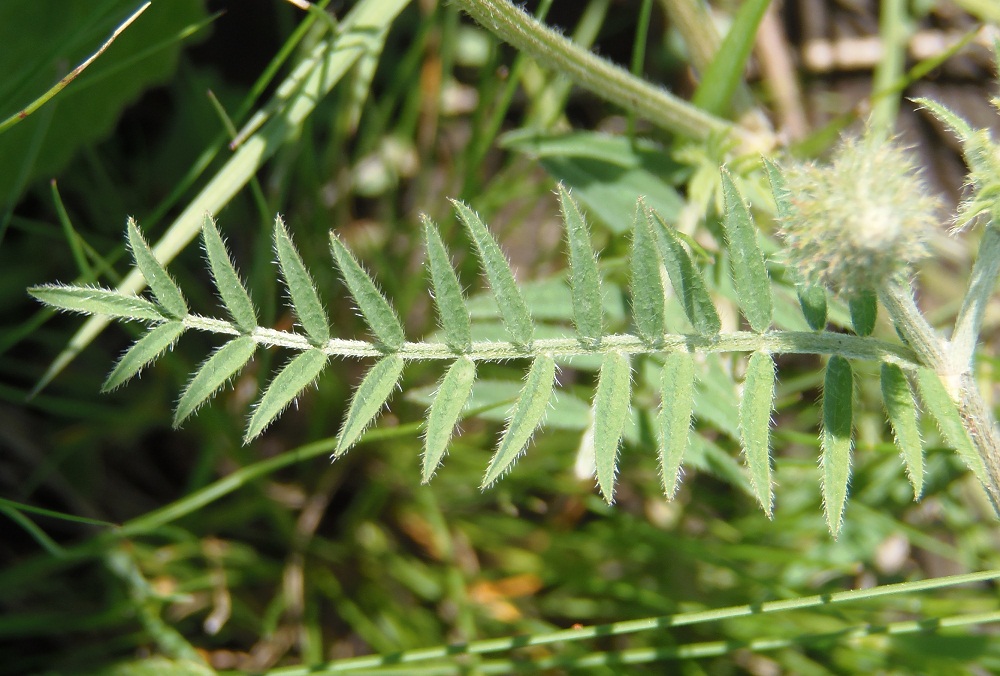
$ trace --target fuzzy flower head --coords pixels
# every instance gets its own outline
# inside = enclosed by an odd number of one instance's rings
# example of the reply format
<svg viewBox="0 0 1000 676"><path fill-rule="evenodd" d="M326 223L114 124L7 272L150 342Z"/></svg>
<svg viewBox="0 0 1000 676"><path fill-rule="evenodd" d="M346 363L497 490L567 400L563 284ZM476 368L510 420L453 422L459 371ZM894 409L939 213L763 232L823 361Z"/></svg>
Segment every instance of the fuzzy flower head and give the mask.
<svg viewBox="0 0 1000 676"><path fill-rule="evenodd" d="M819 284L844 297L851 297L862 291L873 290L892 279L910 274L913 264L928 256L927 241L936 224L940 203L921 178L911 154L895 143L878 140L868 133L862 138L845 138L834 152L829 164L801 163L783 169L787 201L780 217L780 233L786 245L786 258L806 284Z"/></svg>

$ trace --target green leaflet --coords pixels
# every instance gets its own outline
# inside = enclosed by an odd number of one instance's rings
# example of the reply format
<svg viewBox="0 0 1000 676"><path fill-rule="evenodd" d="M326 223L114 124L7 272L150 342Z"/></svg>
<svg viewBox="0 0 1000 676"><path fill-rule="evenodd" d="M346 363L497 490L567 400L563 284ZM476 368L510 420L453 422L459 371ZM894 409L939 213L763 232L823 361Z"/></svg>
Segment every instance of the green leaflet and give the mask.
<svg viewBox="0 0 1000 676"><path fill-rule="evenodd" d="M906 471L914 491L914 499L918 500L922 492L924 472L923 452L918 423L917 412L911 389L904 373L897 364L881 363L881 391L887 415L892 428L896 444L906 467Z"/></svg>
<svg viewBox="0 0 1000 676"><path fill-rule="evenodd" d="M555 376L555 361L550 355L538 355L534 360L527 376L525 384L511 414L497 450L490 463L481 485L484 489L491 485L510 468L519 455L523 452L532 435L544 417L552 394Z"/></svg>
<svg viewBox="0 0 1000 676"><path fill-rule="evenodd" d="M251 333L257 326L257 315L251 300L232 262L231 258L214 220L206 213L203 221L202 238L206 256L216 287L223 303L239 329L245 333Z"/></svg>
<svg viewBox="0 0 1000 676"><path fill-rule="evenodd" d="M618 452L631 404L631 368L628 355L617 352L611 352L604 355L593 405L593 438L598 484L604 498L609 505L613 502L615 478L617 472Z"/></svg>
<svg viewBox="0 0 1000 676"><path fill-rule="evenodd" d="M29 288L28 293L40 301L58 309L92 315L103 315L130 320L141 320L157 322L164 322L167 318L155 304L141 297L97 287L80 287L57 284L48 284Z"/></svg>
<svg viewBox="0 0 1000 676"><path fill-rule="evenodd" d="M725 211L723 222L731 263L734 285L741 309L753 330L758 333L766 331L771 323L773 310L771 288L763 254L758 245L756 228L752 216L728 171L722 168L722 183Z"/></svg>
<svg viewBox="0 0 1000 676"><path fill-rule="evenodd" d="M273 378L254 410L244 437L244 443L248 443L261 434L266 427L306 388L313 383L325 367L328 359L327 355L318 349L309 349L292 358Z"/></svg>
<svg viewBox="0 0 1000 676"><path fill-rule="evenodd" d="M976 451L962 422L960 414L940 379L932 369L920 368L917 372L917 384L920 396L925 405L923 409L933 416L942 435L947 443L954 447L960 456L985 487L990 485L982 460Z"/></svg>
<svg viewBox="0 0 1000 676"><path fill-rule="evenodd" d="M513 342L526 347L531 345L533 334L533 323L527 306L515 281L510 265L494 239L490 234L478 215L462 202L451 200L460 219L465 225L477 248L482 265L508 331Z"/></svg>
<svg viewBox="0 0 1000 676"><path fill-rule="evenodd" d="M640 337L649 344L656 345L662 341L664 330L664 289L660 273L661 263L653 235L652 216L644 201L640 199L636 206L630 259L631 271L631 289L634 321Z"/></svg>
<svg viewBox="0 0 1000 676"><path fill-rule="evenodd" d="M255 353L258 344L249 336L240 336L231 340L217 350L205 361L200 365L185 388L176 407L173 423L174 428L178 427L201 406L214 396L220 388L246 365Z"/></svg>
<svg viewBox="0 0 1000 676"><path fill-rule="evenodd" d="M274 236L274 243L280 269L288 290L297 318L312 344L318 347L325 347L330 339L330 331L327 317L312 280L291 239L280 216L275 219Z"/></svg>
<svg viewBox="0 0 1000 676"><path fill-rule="evenodd" d="M405 334L399 319L371 278L361 267L354 257L335 234L331 231L330 236L331 250L345 283L366 321L379 342L390 351L397 351L405 341Z"/></svg>
<svg viewBox="0 0 1000 676"><path fill-rule="evenodd" d="M573 306L573 318L578 334L585 345L598 346L603 333L603 312L600 276L591 243L589 228L576 202L566 188L560 182L558 190L563 218L566 226L570 257L570 277Z"/></svg>
<svg viewBox="0 0 1000 676"><path fill-rule="evenodd" d="M834 538L838 537L847 496L851 464L854 384L852 368L847 360L839 356L832 356L827 365L823 393L822 466L822 489L824 505L828 526Z"/></svg>
<svg viewBox="0 0 1000 676"><path fill-rule="evenodd" d="M101 392L107 392L117 388L136 375L141 369L155 360L169 347L174 343L185 330L183 322L179 321L171 321L152 328L126 351L119 360L101 388Z"/></svg>
<svg viewBox="0 0 1000 676"><path fill-rule="evenodd" d="M659 226L655 228L656 238L663 264L666 269L673 289L695 331L701 334L717 334L721 329L721 323L700 271L695 266L674 229L667 224L658 213L652 212Z"/></svg>
<svg viewBox="0 0 1000 676"><path fill-rule="evenodd" d="M475 380L476 370L475 362L465 357L460 357L452 364L439 383L429 410L426 425L422 472L422 483L428 483L442 460L461 414L469 400Z"/></svg>
<svg viewBox="0 0 1000 676"><path fill-rule="evenodd" d="M404 366L404 360L396 355L390 355L378 361L364 377L354 395L339 434L334 457L340 457L355 443L367 427L376 417L396 387Z"/></svg>
<svg viewBox="0 0 1000 676"><path fill-rule="evenodd" d="M775 366L772 358L768 353L756 352L751 355L747 367L739 413L740 436L755 495L768 517L772 517L773 501L773 489L771 476L770 435L771 414L773 409L775 378Z"/></svg>
<svg viewBox="0 0 1000 676"><path fill-rule="evenodd" d="M129 216L127 223L127 242L137 268L141 272L158 303L170 318L183 319L188 313L188 307L183 295L178 287L152 252L139 231L135 220Z"/></svg>
<svg viewBox="0 0 1000 676"><path fill-rule="evenodd" d="M434 300L447 344L458 353L466 352L472 344L470 314L464 298L460 284L436 225L425 215L421 215L426 245L428 266L430 271Z"/></svg>
<svg viewBox="0 0 1000 676"><path fill-rule="evenodd" d="M694 384L695 380L694 361L691 354L684 352L674 352L666 355L661 377L661 404L658 419L659 447L661 474L664 491L668 498L673 498L679 486L681 468L685 451L690 442L692 417L695 391Z"/></svg>
<svg viewBox="0 0 1000 676"><path fill-rule="evenodd" d="M810 328L815 331L821 331L826 328L827 320L827 308L826 289L820 285L798 285L797 290L798 299L804 316Z"/></svg>
<svg viewBox="0 0 1000 676"><path fill-rule="evenodd" d="M873 332L876 322L878 306L875 291L865 290L849 298L849 308L853 326L856 334L860 336L869 336Z"/></svg>
<svg viewBox="0 0 1000 676"><path fill-rule="evenodd" d="M930 111L937 119L943 123L950 129L963 145L973 138L975 131L968 123L965 119L958 115L948 108L933 100L922 98L914 98L912 101L921 107Z"/></svg>
<svg viewBox="0 0 1000 676"><path fill-rule="evenodd" d="M768 178L776 207L776 212L779 220L786 220L790 214L791 208L791 195L786 183L784 176L781 172L780 168L768 157L763 157L763 163L765 168L765 172Z"/></svg>

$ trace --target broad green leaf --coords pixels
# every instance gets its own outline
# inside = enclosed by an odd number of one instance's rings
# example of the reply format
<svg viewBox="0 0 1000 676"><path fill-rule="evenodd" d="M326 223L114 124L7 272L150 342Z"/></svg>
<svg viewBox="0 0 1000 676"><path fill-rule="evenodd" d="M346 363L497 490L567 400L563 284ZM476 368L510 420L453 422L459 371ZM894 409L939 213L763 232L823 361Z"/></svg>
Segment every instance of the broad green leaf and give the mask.
<svg viewBox="0 0 1000 676"><path fill-rule="evenodd" d="M603 332L602 291L597 263L591 244L589 228L576 202L566 188L560 183L558 188L563 219L566 226L570 257L570 285L572 293L573 317L577 332L585 344L595 346L599 343Z"/></svg>
<svg viewBox="0 0 1000 676"><path fill-rule="evenodd" d="M725 211L723 221L732 268L734 285L742 312L755 332L761 333L767 330L772 321L772 300L770 284L763 255L758 245L756 228L752 216L728 171L723 167L722 182Z"/></svg>
<svg viewBox="0 0 1000 676"><path fill-rule="evenodd" d="M469 400L475 380L476 371L475 362L465 357L459 357L444 375L438 386L428 413L425 431L425 439L422 470L422 483L429 482L444 456L460 416Z"/></svg>
<svg viewBox="0 0 1000 676"><path fill-rule="evenodd" d="M354 444L383 407L397 385L405 363L403 359L397 355L390 355L378 361L365 376L355 392L338 437L334 457L340 457Z"/></svg>
<svg viewBox="0 0 1000 676"><path fill-rule="evenodd" d="M226 246L212 217L206 212L202 228L202 237L206 256L217 289L224 305L238 327L245 333L251 333L257 326L257 314L252 302L233 264Z"/></svg>
<svg viewBox="0 0 1000 676"><path fill-rule="evenodd" d="M685 352L673 352L666 355L661 377L661 401L658 422L659 451L662 481L665 494L672 499L679 487L681 468L685 451L689 443L695 391L694 386L695 379L694 362L692 355Z"/></svg>
<svg viewBox="0 0 1000 676"><path fill-rule="evenodd" d="M171 321L152 328L126 351L117 363L101 388L101 392L107 392L117 388L133 377L144 367L155 360L178 339L185 329L182 321Z"/></svg>
<svg viewBox="0 0 1000 676"><path fill-rule="evenodd" d="M720 331L721 323L700 271L695 266L674 229L665 222L660 215L654 212L658 227L655 227L656 239L661 257L674 291L695 331L701 334L714 334Z"/></svg>
<svg viewBox="0 0 1000 676"><path fill-rule="evenodd" d="M765 168L765 172L768 178L776 208L776 214L780 220L786 220L791 214L791 194L787 186L785 178L780 169L774 161L767 157L763 157L763 163Z"/></svg>
<svg viewBox="0 0 1000 676"><path fill-rule="evenodd" d="M250 336L240 336L231 340L217 350L204 362L200 365L185 388L178 402L173 421L173 427L177 428L202 405L215 396L219 389L244 367L254 355L257 345Z"/></svg>
<svg viewBox="0 0 1000 676"><path fill-rule="evenodd" d="M183 319L188 313L188 306L179 288L152 252L139 231L135 220L130 217L127 222L127 241L136 266L146 280L153 295L166 314L178 320Z"/></svg>
<svg viewBox="0 0 1000 676"><path fill-rule="evenodd" d="M771 415L773 408L775 380L775 366L772 358L768 353L756 352L750 356L743 386L743 394L740 406L740 428L741 440L755 495L768 517L772 517L773 503L773 490L771 477L770 436Z"/></svg>
<svg viewBox="0 0 1000 676"><path fill-rule="evenodd" d="M820 285L798 285L797 290L798 300L804 316L810 328L815 331L821 331L825 329L827 322L827 301L825 288Z"/></svg>
<svg viewBox="0 0 1000 676"><path fill-rule="evenodd" d="M870 290L860 292L849 299L849 308L855 333L860 336L869 336L874 329L877 317L878 304L875 292Z"/></svg>
<svg viewBox="0 0 1000 676"><path fill-rule="evenodd" d="M322 348L330 341L330 331L327 317L311 277L308 272L291 239L280 216L275 219L274 236L274 244L280 270L284 279L297 317L311 343Z"/></svg>
<svg viewBox="0 0 1000 676"><path fill-rule="evenodd" d="M532 318L515 280L508 261L478 215L464 203L452 200L459 217L465 225L477 248L483 268L506 326L514 343L523 346L530 346L533 334Z"/></svg>
<svg viewBox="0 0 1000 676"><path fill-rule="evenodd" d="M941 433L947 443L954 447L960 456L985 487L990 485L983 462L968 435L959 412L940 379L932 369L920 368L917 372L917 386L926 411L934 418Z"/></svg>
<svg viewBox="0 0 1000 676"><path fill-rule="evenodd" d="M28 288L28 293L42 302L57 309L93 315L104 315L124 319L162 322L167 319L156 305L145 299L130 294L97 287L79 287L56 284L50 284Z"/></svg>
<svg viewBox="0 0 1000 676"><path fill-rule="evenodd" d="M485 489L491 485L510 468L519 455L523 452L532 435L545 416L553 390L555 374L555 362L550 355L540 355L534 359L521 392L511 414L497 450L490 463L480 488Z"/></svg>
<svg viewBox="0 0 1000 676"><path fill-rule="evenodd" d="M371 278L362 268L351 253L335 234L331 231L330 236L331 249L346 285L377 340L388 350L397 351L405 341L405 334L399 319Z"/></svg>
<svg viewBox="0 0 1000 676"><path fill-rule="evenodd" d="M838 537L848 492L851 468L854 382L852 368L846 359L836 355L831 357L827 365L823 393L822 466L822 489L826 519L832 535Z"/></svg>
<svg viewBox="0 0 1000 676"><path fill-rule="evenodd" d="M886 412L894 434L895 441L905 465L907 474L914 490L914 499L918 500L922 492L924 472L923 452L916 407L911 389L904 373L897 364L881 363L881 389Z"/></svg>
<svg viewBox="0 0 1000 676"><path fill-rule="evenodd" d="M631 368L628 355L617 352L610 352L604 356L593 406L593 425L594 447L598 484L604 498L609 504L613 503L615 479L617 472L618 452L631 404Z"/></svg>
<svg viewBox="0 0 1000 676"><path fill-rule="evenodd" d="M326 366L329 357L319 349L310 349L292 358L274 377L256 406L249 422L243 441L247 443L260 435L267 426L282 413L285 408L309 386L313 383Z"/></svg>
<svg viewBox="0 0 1000 676"><path fill-rule="evenodd" d="M433 296L447 344L457 352L462 353L468 350L471 344L471 325L470 314L464 298L460 284L436 225L426 216L422 214L421 219L423 223L428 265L431 275Z"/></svg>
<svg viewBox="0 0 1000 676"><path fill-rule="evenodd" d="M641 198L636 206L630 259L631 271L631 290L634 322L641 338L652 346L662 342L664 330L664 289L660 272L661 264L653 234L652 215Z"/></svg>

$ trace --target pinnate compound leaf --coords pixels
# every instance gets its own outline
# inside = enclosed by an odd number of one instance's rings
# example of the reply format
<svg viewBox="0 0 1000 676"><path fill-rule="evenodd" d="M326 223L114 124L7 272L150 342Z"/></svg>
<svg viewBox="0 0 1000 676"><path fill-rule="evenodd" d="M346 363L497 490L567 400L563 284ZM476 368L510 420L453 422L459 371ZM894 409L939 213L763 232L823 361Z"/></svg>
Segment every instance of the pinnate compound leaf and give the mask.
<svg viewBox="0 0 1000 676"><path fill-rule="evenodd" d="M518 287L509 264L499 246L477 214L462 202L451 200L460 219L466 227L477 249L485 273L506 327L514 343L521 346L530 346L533 336L533 324L527 305Z"/></svg>
<svg viewBox="0 0 1000 676"><path fill-rule="evenodd" d="M854 382L852 368L847 360L839 356L832 356L827 365L823 394L822 467L822 489L825 512L829 529L835 538L839 534L850 481L852 442Z"/></svg>
<svg viewBox="0 0 1000 676"><path fill-rule="evenodd" d="M725 212L723 222L731 263L735 290L743 313L753 330L758 333L766 331L771 324L773 309L771 288L763 254L757 242L757 232L752 216L728 171L723 167L722 182Z"/></svg>
<svg viewBox="0 0 1000 676"><path fill-rule="evenodd" d="M239 329L245 333L250 333L257 327L258 323L256 311L243 283L240 278L214 220L206 213L203 221L202 238L206 256L217 289L224 305Z"/></svg>
<svg viewBox="0 0 1000 676"><path fill-rule="evenodd" d="M405 341L405 334L399 319L394 311L368 274L362 268L351 253L332 231L330 237L331 250L345 283L361 312L376 338L384 347L391 351L397 351Z"/></svg>
<svg viewBox="0 0 1000 676"><path fill-rule="evenodd" d="M618 453L626 421L629 419L631 392L631 368L628 356L619 352L609 352L603 359L593 406L593 433L594 453L598 483L602 494L609 505L613 502L618 460Z"/></svg>
<svg viewBox="0 0 1000 676"><path fill-rule="evenodd" d="M107 392L117 388L139 373L141 369L155 360L178 339L185 329L182 321L171 321L152 328L126 351L119 360L101 388L101 392Z"/></svg>
<svg viewBox="0 0 1000 676"><path fill-rule="evenodd" d="M661 401L658 423L659 451L662 482L665 494L672 499L679 488L681 468L685 451L689 445L695 393L695 376L694 361L691 354L684 352L674 352L666 355L661 377Z"/></svg>
<svg viewBox="0 0 1000 676"><path fill-rule="evenodd" d="M137 267L145 279L153 295L166 314L175 319L183 319L188 313L188 307L183 295L179 288L153 253L139 231L135 220L129 216L127 223L127 242Z"/></svg>
<svg viewBox="0 0 1000 676"><path fill-rule="evenodd" d="M652 212L657 222L656 239L661 257L674 291L695 331L704 335L718 333L721 329L721 323L700 271L695 266L674 229L667 224L658 213Z"/></svg>
<svg viewBox="0 0 1000 676"><path fill-rule="evenodd" d="M914 499L918 500L922 492L924 472L923 449L919 430L916 406L907 378L901 368L896 364L882 363L881 368L881 389L886 412L893 431L895 441L905 465L906 471L914 491Z"/></svg>
<svg viewBox="0 0 1000 676"><path fill-rule="evenodd" d="M653 235L652 214L641 198L637 203L633 232L630 260L631 268L631 289L634 320L640 337L649 344L656 345L662 341L664 330L664 291L662 279L660 275L661 262Z"/></svg>
<svg viewBox="0 0 1000 676"><path fill-rule="evenodd" d="M469 311L464 298L460 284L436 225L427 217L422 215L427 253L428 266L430 271L434 299L447 344L456 352L463 353L471 347L471 323Z"/></svg>
<svg viewBox="0 0 1000 676"><path fill-rule="evenodd" d="M937 374L929 368L920 368L917 372L917 386L926 411L934 418L941 433L947 443L953 446L962 459L975 474L983 486L990 486L985 468L963 424L960 413Z"/></svg>
<svg viewBox="0 0 1000 676"><path fill-rule="evenodd" d="M555 361L550 355L540 355L535 358L527 376L525 384L513 409L497 450L490 463L481 485L484 489L490 486L505 473L524 450L535 430L541 422L547 410L552 393L555 377Z"/></svg>
<svg viewBox="0 0 1000 676"><path fill-rule="evenodd" d="M856 334L860 336L869 336L873 331L876 323L878 306L876 292L869 290L860 292L849 299L849 308L853 326Z"/></svg>
<svg viewBox="0 0 1000 676"><path fill-rule="evenodd" d="M398 384L404 365L404 360L397 355L390 355L376 362L360 383L354 395L344 421L333 457L339 457L353 446L367 427L376 417Z"/></svg>
<svg viewBox="0 0 1000 676"><path fill-rule="evenodd" d="M328 320L312 279L293 243L280 216L275 219L274 243L280 269L288 290L296 316L312 344L322 348L331 340Z"/></svg>
<svg viewBox="0 0 1000 676"><path fill-rule="evenodd" d="M422 472L422 483L428 483L442 460L461 414L468 402L475 382L476 371L475 362L465 357L461 357L452 364L439 383L429 410L426 425Z"/></svg>
<svg viewBox="0 0 1000 676"><path fill-rule="evenodd" d="M589 228L575 200L566 188L560 182L558 190L563 218L566 226L570 257L570 275L574 321L578 334L585 344L594 346L599 343L603 333L603 312L602 295L599 271L591 243Z"/></svg>
<svg viewBox="0 0 1000 676"><path fill-rule="evenodd" d="M772 517L773 503L773 489L771 477L770 436L771 415L773 408L775 380L776 372L772 357L768 353L756 352L750 356L743 386L743 394L739 410L739 420L741 440L754 493L768 517Z"/></svg>
<svg viewBox="0 0 1000 676"><path fill-rule="evenodd" d="M260 435L267 426L283 412L285 408L309 386L313 383L326 366L329 357L319 349L309 349L292 358L273 378L254 410L244 437L245 444Z"/></svg>
<svg viewBox="0 0 1000 676"><path fill-rule="evenodd" d="M798 285L797 292L799 303L807 323L812 330L821 331L825 329L827 322L827 301L825 288L820 285Z"/></svg>
<svg viewBox="0 0 1000 676"><path fill-rule="evenodd" d="M102 315L129 320L141 320L161 323L168 319L155 304L143 298L133 295L98 287L82 287L57 284L50 284L28 288L28 293L45 304L61 310L91 315Z"/></svg>
<svg viewBox="0 0 1000 676"><path fill-rule="evenodd" d="M205 362L200 365L185 388L177 404L172 427L177 428L202 405L215 396L219 389L244 367L254 355L258 344L249 336L240 336L231 340L213 353Z"/></svg>

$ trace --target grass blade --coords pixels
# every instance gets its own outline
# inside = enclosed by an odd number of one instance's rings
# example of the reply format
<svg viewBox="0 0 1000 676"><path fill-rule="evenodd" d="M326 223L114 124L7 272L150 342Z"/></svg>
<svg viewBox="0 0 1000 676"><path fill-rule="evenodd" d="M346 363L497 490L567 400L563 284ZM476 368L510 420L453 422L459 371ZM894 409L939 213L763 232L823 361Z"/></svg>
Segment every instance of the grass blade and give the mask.
<svg viewBox="0 0 1000 676"><path fill-rule="evenodd" d="M355 393L342 426L334 453L334 457L340 457L353 445L378 414L398 384L404 365L404 360L396 355L390 355L378 361L364 377Z"/></svg>
<svg viewBox="0 0 1000 676"><path fill-rule="evenodd" d="M914 499L918 500L922 493L924 472L923 450L918 423L917 410L907 378L901 368L896 364L882 363L881 368L881 389L886 412L893 431L895 441L905 465L906 471L914 491Z"/></svg>
<svg viewBox="0 0 1000 676"><path fill-rule="evenodd" d="M458 353L463 353L471 347L471 323L469 311L462 292L461 286L437 227L427 216L422 214L421 218L424 228L428 265L430 272L434 299L447 344Z"/></svg>
<svg viewBox="0 0 1000 676"><path fill-rule="evenodd" d="M274 244L280 270L285 281L296 315L310 342L318 347L323 347L330 341L330 334L328 320L311 277L308 272L292 241L280 216L275 219L274 236Z"/></svg>
<svg viewBox="0 0 1000 676"><path fill-rule="evenodd" d="M28 293L45 304L61 310L92 315L103 315L116 318L143 321L163 322L167 319L157 305L141 297L117 291L96 287L77 287L58 284L49 284L29 288Z"/></svg>
<svg viewBox="0 0 1000 676"><path fill-rule="evenodd" d="M369 275L363 269L351 253L332 231L330 237L331 250L346 285L365 319L379 343L389 351L397 351L405 341L405 334L399 319L394 311Z"/></svg>
<svg viewBox="0 0 1000 676"><path fill-rule="evenodd" d="M136 266L146 280L153 295L168 316L177 319L183 319L188 313L188 307L181 291L152 252L139 231L135 220L129 216L127 223L127 242Z"/></svg>
<svg viewBox="0 0 1000 676"><path fill-rule="evenodd" d="M204 362L200 365L185 388L177 404L172 427L177 428L191 415L206 402L216 395L223 385L227 382L246 365L256 352L257 344L250 336L240 336L231 340L217 350Z"/></svg>
<svg viewBox="0 0 1000 676"><path fill-rule="evenodd" d="M249 422L243 441L247 443L261 434L268 425L282 413L284 409L310 385L314 382L325 367L328 359L326 354L316 349L310 349L292 358L274 377L256 406Z"/></svg>
<svg viewBox="0 0 1000 676"><path fill-rule="evenodd" d="M205 213L202 229L202 238L206 256L217 289L224 305L238 327L245 333L250 333L256 328L258 323L256 311L243 283L240 278L214 220L210 215Z"/></svg>
<svg viewBox="0 0 1000 676"><path fill-rule="evenodd" d="M558 189L562 213L567 233L570 257L570 276L573 305L573 316L577 332L585 344L595 346L599 343L603 333L603 316L602 295L599 271L591 243L589 228L576 202L561 182Z"/></svg>
<svg viewBox="0 0 1000 676"><path fill-rule="evenodd" d="M978 454L963 424L959 411L935 372L927 368L920 368L917 372L917 386L926 411L934 418L941 433L947 443L954 447L957 452L967 465L975 474L983 486L991 486L982 460Z"/></svg>
<svg viewBox="0 0 1000 676"><path fill-rule="evenodd" d="M552 393L555 377L555 361L550 355L541 355L535 358L501 439L498 449L491 460L481 486L484 489L490 486L511 467L517 458L524 450L535 430L541 422L547 410Z"/></svg>
<svg viewBox="0 0 1000 676"><path fill-rule="evenodd" d="M858 293L849 299L849 308L853 326L856 334L860 336L869 336L873 332L877 317L878 306L875 291L867 290Z"/></svg>
<svg viewBox="0 0 1000 676"><path fill-rule="evenodd" d="M649 344L656 345L662 341L664 330L664 288L660 273L661 263L653 236L652 215L641 197L636 206L630 259L631 271L631 288L633 312L633 319L640 337Z"/></svg>
<svg viewBox="0 0 1000 676"><path fill-rule="evenodd" d="M155 360L178 339L186 329L181 321L171 321L152 328L122 355L102 386L101 391L108 392L117 388L139 373L141 369Z"/></svg>
<svg viewBox="0 0 1000 676"><path fill-rule="evenodd" d="M617 473L618 453L625 424L628 419L631 402L631 368L628 356L619 352L609 352L603 359L596 393L593 405L593 428L594 450L598 483L602 494L608 504L613 503L615 478Z"/></svg>
<svg viewBox="0 0 1000 676"><path fill-rule="evenodd" d="M530 346L533 336L533 325L529 311L515 280L509 264L497 243L477 214L462 202L452 200L457 214L466 227L477 248L484 271L486 275L507 329L514 343L521 346Z"/></svg>
<svg viewBox="0 0 1000 676"><path fill-rule="evenodd" d="M428 413L425 431L425 439L422 469L422 483L428 483L442 460L461 414L471 395L476 375L475 362L465 357L460 357L451 366L441 380Z"/></svg>
<svg viewBox="0 0 1000 676"><path fill-rule="evenodd" d="M721 329L721 323L700 271L695 266L674 229L667 224L658 213L652 212L659 226L655 228L656 238L663 264L666 269L673 289L695 331L705 335L718 333Z"/></svg>
<svg viewBox="0 0 1000 676"><path fill-rule="evenodd" d="M770 429L774 398L775 376L775 366L771 356L762 352L755 352L750 357L743 386L743 394L739 409L739 422L741 441L754 492L765 513L770 518L773 513L773 489L771 476L772 472L770 452Z"/></svg>
<svg viewBox="0 0 1000 676"><path fill-rule="evenodd" d="M662 482L665 494L669 498L673 499L679 486L682 462L690 438L695 391L694 384L695 380L694 361L691 354L684 352L674 352L666 355L661 378L661 404L658 420L659 451Z"/></svg>
<svg viewBox="0 0 1000 676"><path fill-rule="evenodd" d="M836 539L839 533L847 497L851 463L854 385L852 368L847 360L839 356L832 356L827 365L823 393L822 466L822 489L825 513L829 529Z"/></svg>
<svg viewBox="0 0 1000 676"><path fill-rule="evenodd" d="M723 167L722 181L725 210L723 221L731 261L735 290L743 313L753 330L758 333L766 331L771 324L772 314L772 298L770 284L763 254L758 245L756 228L752 216L728 171Z"/></svg>

